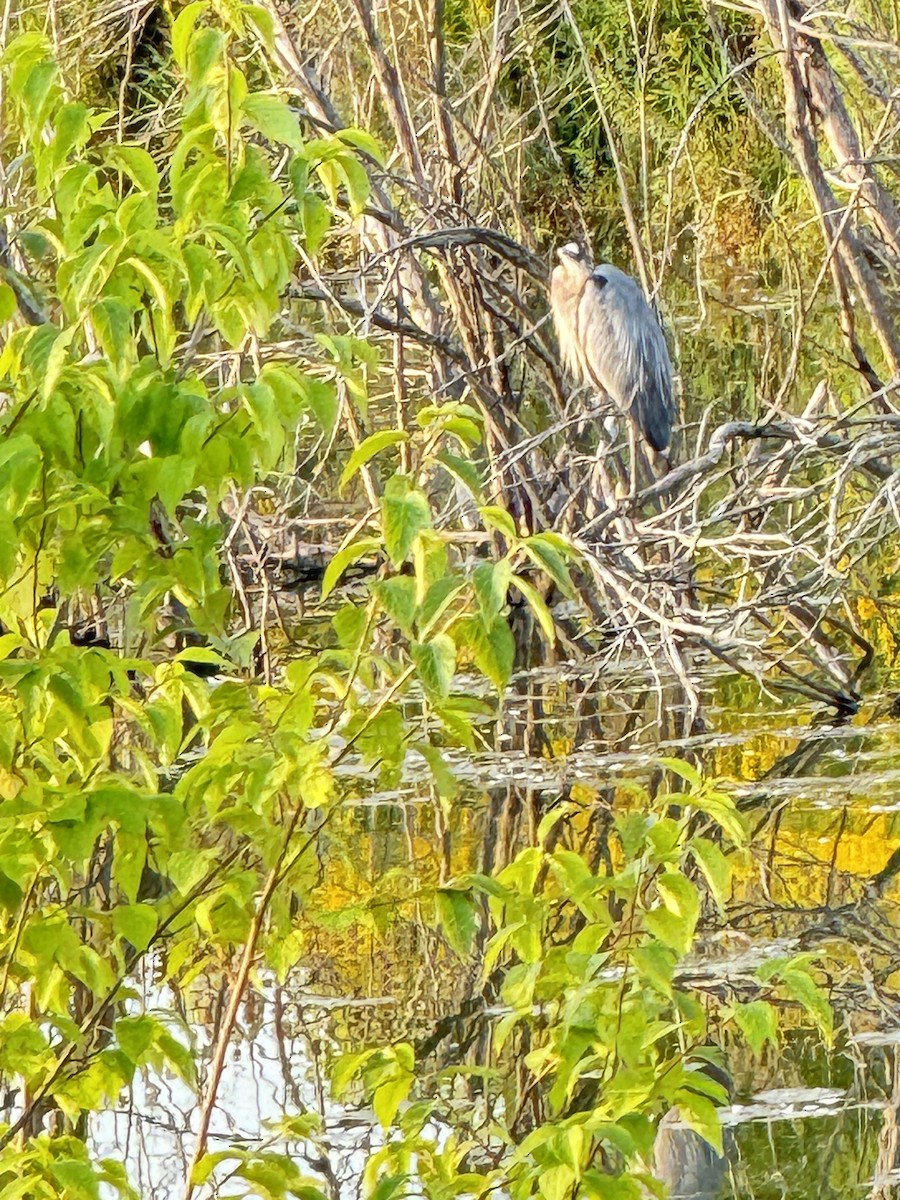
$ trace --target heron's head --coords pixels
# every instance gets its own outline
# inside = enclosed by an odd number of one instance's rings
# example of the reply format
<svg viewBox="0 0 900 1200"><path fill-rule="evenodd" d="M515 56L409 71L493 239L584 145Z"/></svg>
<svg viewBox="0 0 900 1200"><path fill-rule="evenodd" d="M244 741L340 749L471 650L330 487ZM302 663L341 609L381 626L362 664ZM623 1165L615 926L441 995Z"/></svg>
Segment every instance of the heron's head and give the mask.
<svg viewBox="0 0 900 1200"><path fill-rule="evenodd" d="M554 269L551 275L551 289L555 281L557 287L566 287L577 290L582 288L591 270L591 261L588 253L579 243L571 242L557 249L558 264Z"/></svg>
<svg viewBox="0 0 900 1200"><path fill-rule="evenodd" d="M581 264L586 264L588 260L586 252L582 246L574 242L569 242L556 252L560 262L564 265L568 262L573 262Z"/></svg>

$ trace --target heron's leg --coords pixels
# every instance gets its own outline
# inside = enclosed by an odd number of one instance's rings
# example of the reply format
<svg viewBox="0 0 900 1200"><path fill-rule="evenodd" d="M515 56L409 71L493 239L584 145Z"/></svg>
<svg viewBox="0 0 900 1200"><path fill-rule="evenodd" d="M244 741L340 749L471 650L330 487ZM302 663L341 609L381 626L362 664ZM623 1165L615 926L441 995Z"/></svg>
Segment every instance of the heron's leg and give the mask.
<svg viewBox="0 0 900 1200"><path fill-rule="evenodd" d="M633 419L627 419L628 433L629 455L629 472L627 496L627 500L633 500L637 493L638 449L635 425Z"/></svg>
<svg viewBox="0 0 900 1200"><path fill-rule="evenodd" d="M616 508L616 489L611 480L607 467L605 450L601 446L601 450L596 457L589 478L589 502L588 511L589 519L593 520L603 511Z"/></svg>

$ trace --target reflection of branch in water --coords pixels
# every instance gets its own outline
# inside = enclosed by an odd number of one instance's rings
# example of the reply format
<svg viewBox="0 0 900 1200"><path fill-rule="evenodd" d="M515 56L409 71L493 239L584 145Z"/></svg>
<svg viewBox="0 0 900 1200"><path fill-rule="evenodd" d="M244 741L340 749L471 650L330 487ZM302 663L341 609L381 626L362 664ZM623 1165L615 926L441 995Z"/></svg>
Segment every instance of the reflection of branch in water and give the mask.
<svg viewBox="0 0 900 1200"><path fill-rule="evenodd" d="M900 847L893 851L884 867L873 876L869 881L871 889L877 894L881 894L886 886L900 871Z"/></svg>
<svg viewBox="0 0 900 1200"><path fill-rule="evenodd" d="M877 1161L873 1177L873 1182L870 1200L895 1200L897 1193L897 1169L900 1158L900 1098L900 1053L895 1049L893 1053L893 1083L891 1097L883 1108L882 1125L879 1136Z"/></svg>
<svg viewBox="0 0 900 1200"><path fill-rule="evenodd" d="M825 711L816 714L811 721L807 732L793 749L777 760L763 773L758 782L762 784L769 780L773 781L807 776L822 758L839 746L844 747L847 743L846 737L838 734L829 735L828 730L842 730L849 724L851 713L836 713ZM763 788L738 799L738 808L743 811L758 809L770 810L785 803L784 796L777 796L773 806L771 793ZM767 814L754 833L770 818ZM821 727L823 732L813 732Z"/></svg>

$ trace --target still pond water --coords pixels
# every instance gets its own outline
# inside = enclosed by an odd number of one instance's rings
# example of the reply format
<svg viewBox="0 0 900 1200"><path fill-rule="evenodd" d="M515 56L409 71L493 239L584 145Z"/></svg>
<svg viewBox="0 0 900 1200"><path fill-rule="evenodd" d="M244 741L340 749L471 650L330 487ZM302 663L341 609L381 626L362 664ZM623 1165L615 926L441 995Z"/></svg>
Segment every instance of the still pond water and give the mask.
<svg viewBox="0 0 900 1200"><path fill-rule="evenodd" d="M338 1104L329 1094L325 1064L335 1051L378 1042L421 1039L473 992L479 970L454 963L409 899L417 880L432 883L466 870L492 870L527 838L545 804L563 796L598 805L613 802L615 781L632 777L653 786L656 755L692 756L705 772L729 779L757 830L745 867L738 874L727 922L687 966L692 981L711 987L723 979L739 987L766 958L841 944L842 968L832 979L838 1037L831 1053L799 1016L787 1025L782 1045L755 1061L744 1048L732 1047L733 1103L721 1116L734 1132L722 1194L748 1200L816 1200L900 1196L900 1172L893 1169L900 1114L900 897L889 863L900 844L900 720L887 692L842 723L816 709L767 698L745 681L709 669L700 724L682 737L683 707L676 687L659 687L640 662L609 672L535 670L517 678L501 730L485 728L485 744L499 747L455 760L459 794L442 809L415 754L397 779L348 761L344 810L329 830L320 900L332 919L305 947L300 966L282 986L263 978L245 1006L219 1094L209 1149L279 1144L267 1124L285 1112L320 1112L333 1192L349 1199L361 1194L361 1163L381 1137L372 1111ZM94 1133L98 1150L127 1164L141 1196L162 1200L182 1195L196 1112L191 1091L170 1078L146 1078L126 1104L96 1120ZM142 982L150 1005L182 1011L201 1044L209 1038L227 996L228 979L211 979L187 1001L163 994L149 977ZM376 881L387 878L400 900L394 913L360 916ZM293 1144L291 1150L309 1165L322 1151Z"/></svg>

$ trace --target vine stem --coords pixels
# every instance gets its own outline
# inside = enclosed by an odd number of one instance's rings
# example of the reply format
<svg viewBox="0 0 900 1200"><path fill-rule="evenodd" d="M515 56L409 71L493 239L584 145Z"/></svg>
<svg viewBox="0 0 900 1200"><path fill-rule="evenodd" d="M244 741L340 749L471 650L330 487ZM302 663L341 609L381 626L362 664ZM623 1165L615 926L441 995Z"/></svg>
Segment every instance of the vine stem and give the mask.
<svg viewBox="0 0 900 1200"><path fill-rule="evenodd" d="M205 1096L200 1113L200 1123L192 1157L187 1173L183 1200L192 1200L195 1190L194 1175L198 1165L206 1153L211 1119L224 1069L225 1059L237 1019L238 1011L245 992L264 920L276 888L289 869L313 843L320 831L322 822L309 836L286 868L284 862L301 814L307 811L301 801L297 806L289 822L279 855L269 872L246 939L226 1012L217 1037Z"/></svg>

